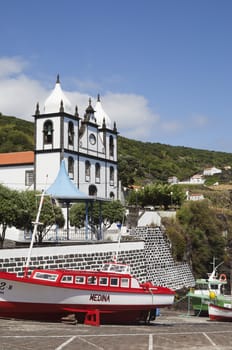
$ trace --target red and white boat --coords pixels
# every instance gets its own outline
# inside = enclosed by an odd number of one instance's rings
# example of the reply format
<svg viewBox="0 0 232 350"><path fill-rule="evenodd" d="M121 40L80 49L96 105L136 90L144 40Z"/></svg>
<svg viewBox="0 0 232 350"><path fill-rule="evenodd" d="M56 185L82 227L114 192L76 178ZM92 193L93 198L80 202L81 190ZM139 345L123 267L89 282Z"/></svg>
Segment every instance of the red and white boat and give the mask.
<svg viewBox="0 0 232 350"><path fill-rule="evenodd" d="M36 232L43 201L44 193L42 193L41 199L36 220L24 273L24 276L20 277L15 274L7 272L0 272L0 317L5 317L26 319L57 320L74 313L76 320L87 324L98 325L105 322L116 323L128 323L132 322L145 321L155 315L155 309L172 305L174 301L175 292L168 288L159 286L155 286L149 282L140 284L137 279L131 275L128 265L115 262L105 264L100 271L80 270L62 270L34 269L31 274L28 273L31 253Z"/></svg>
<svg viewBox="0 0 232 350"><path fill-rule="evenodd" d="M225 305L223 306L219 306L215 304L209 304L208 309L209 316L210 320L223 321L232 322L232 305L230 304Z"/></svg>
<svg viewBox="0 0 232 350"><path fill-rule="evenodd" d="M149 283L140 284L129 272L127 265L116 263L109 263L104 265L101 271L71 270L46 270L38 269L34 270L30 276L18 277L15 274L0 272L0 317L5 317L29 319L52 320L58 320L70 314L75 314L77 320L84 323L98 325L101 323L125 323L142 321L146 321L150 315L155 313L155 309L167 306L172 305L175 293L167 287L155 286Z"/></svg>

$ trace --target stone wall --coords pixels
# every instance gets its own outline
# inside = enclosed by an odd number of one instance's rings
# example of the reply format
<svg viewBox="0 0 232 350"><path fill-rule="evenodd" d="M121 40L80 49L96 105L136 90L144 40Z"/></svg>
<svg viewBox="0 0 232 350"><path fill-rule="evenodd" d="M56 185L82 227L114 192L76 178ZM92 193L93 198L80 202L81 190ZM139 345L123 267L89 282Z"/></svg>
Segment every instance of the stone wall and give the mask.
<svg viewBox="0 0 232 350"><path fill-rule="evenodd" d="M164 233L158 228L145 227L141 227L136 229L134 234L137 241L130 241L118 243L103 243L91 244L88 242L84 244L64 246L37 247L33 248L30 263L30 267L29 271L35 268L42 268L55 269L59 268L72 269L99 269L103 262L107 262L113 259L118 249L118 261L126 263L130 265L132 274L138 278L140 282L150 280L155 284L167 286L176 290L185 287L194 286L194 280L188 264L176 264L172 257L169 243ZM2 271L14 272L21 276L23 273L28 253L28 249L5 249L1 250L0 267Z"/></svg>
<svg viewBox="0 0 232 350"><path fill-rule="evenodd" d="M167 286L175 290L180 289L184 287L189 287L195 285L194 277L188 264L184 263L179 263L175 262L172 256L171 251L171 246L169 241L164 231L161 230L160 227L137 227L134 234L137 238L144 240L144 252L146 264L146 270L147 278L155 284L160 285Z"/></svg>
<svg viewBox="0 0 232 350"><path fill-rule="evenodd" d="M29 272L35 268L55 269L59 268L63 269L99 269L104 262L109 262L115 257L118 247L118 243L101 243L93 244L85 243L87 244L64 246L56 246L33 248L31 257L30 259ZM140 241L135 242L124 242L120 243L118 257L118 262L125 262L130 265L132 273L137 276L139 280L146 280L146 263L144 255L144 242ZM1 251L0 266L0 270L17 273L19 276L23 275L28 253L28 249L5 249Z"/></svg>

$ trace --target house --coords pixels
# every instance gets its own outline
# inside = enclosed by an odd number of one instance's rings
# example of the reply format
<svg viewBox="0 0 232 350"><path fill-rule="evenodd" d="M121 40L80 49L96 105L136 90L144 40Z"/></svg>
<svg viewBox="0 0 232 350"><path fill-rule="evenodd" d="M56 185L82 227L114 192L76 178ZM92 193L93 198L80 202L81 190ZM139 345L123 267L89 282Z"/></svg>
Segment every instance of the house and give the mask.
<svg viewBox="0 0 232 350"><path fill-rule="evenodd" d="M34 177L34 151L26 151L24 152L0 153L0 184L4 185L13 189L22 190L29 189L33 189Z"/></svg>
<svg viewBox="0 0 232 350"><path fill-rule="evenodd" d="M173 184L177 184L179 181L177 177L175 176L170 177L168 179L168 183Z"/></svg>
<svg viewBox="0 0 232 350"><path fill-rule="evenodd" d="M199 193L190 193L188 190L186 193L186 199L190 201L199 201L204 199L204 195Z"/></svg>
<svg viewBox="0 0 232 350"><path fill-rule="evenodd" d="M188 183L193 184L204 184L205 180L203 176L200 174L196 174L194 175L190 178L190 182Z"/></svg>
<svg viewBox="0 0 232 350"><path fill-rule="evenodd" d="M213 176L214 174L218 174L222 172L222 170L215 167L210 167L212 168L205 168L203 171L203 175L206 176Z"/></svg>

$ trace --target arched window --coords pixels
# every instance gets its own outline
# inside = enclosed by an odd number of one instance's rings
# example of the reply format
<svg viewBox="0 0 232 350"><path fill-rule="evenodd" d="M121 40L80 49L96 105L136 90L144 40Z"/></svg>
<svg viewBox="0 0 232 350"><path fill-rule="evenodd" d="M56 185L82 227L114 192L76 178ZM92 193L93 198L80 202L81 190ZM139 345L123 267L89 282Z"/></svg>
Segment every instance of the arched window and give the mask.
<svg viewBox="0 0 232 350"><path fill-rule="evenodd" d="M114 184L114 169L111 165L110 167L110 185L113 186Z"/></svg>
<svg viewBox="0 0 232 350"><path fill-rule="evenodd" d="M68 143L69 145L73 145L74 143L74 127L73 122L69 121L68 126Z"/></svg>
<svg viewBox="0 0 232 350"><path fill-rule="evenodd" d="M90 181L90 177L91 173L90 174L91 167L90 163L87 159L87 161L85 161L85 181L88 182Z"/></svg>
<svg viewBox="0 0 232 350"><path fill-rule="evenodd" d="M112 135L110 135L109 142L109 153L112 158L114 155L114 140Z"/></svg>
<svg viewBox="0 0 232 350"><path fill-rule="evenodd" d="M95 181L96 183L100 183L100 165L101 164L97 163L95 165Z"/></svg>
<svg viewBox="0 0 232 350"><path fill-rule="evenodd" d="M44 143L45 144L52 144L53 140L53 124L51 120L47 120L47 122L46 120L43 127Z"/></svg>
<svg viewBox="0 0 232 350"><path fill-rule="evenodd" d="M70 178L73 179L74 177L74 161L72 157L68 157L68 173Z"/></svg>
<svg viewBox="0 0 232 350"><path fill-rule="evenodd" d="M94 196L98 195L97 194L97 187L94 185L90 185L89 188L89 195Z"/></svg>
<svg viewBox="0 0 232 350"><path fill-rule="evenodd" d="M110 192L110 199L114 199L115 198L115 194L112 192Z"/></svg>

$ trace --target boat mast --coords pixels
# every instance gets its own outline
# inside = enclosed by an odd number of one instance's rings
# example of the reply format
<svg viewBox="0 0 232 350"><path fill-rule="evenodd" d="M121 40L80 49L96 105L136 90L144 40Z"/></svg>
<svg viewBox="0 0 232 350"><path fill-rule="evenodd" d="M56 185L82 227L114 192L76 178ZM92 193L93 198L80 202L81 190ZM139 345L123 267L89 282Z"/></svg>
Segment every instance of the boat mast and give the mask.
<svg viewBox="0 0 232 350"><path fill-rule="evenodd" d="M119 223L117 224L119 231L118 238L117 247L114 258L114 262L117 262L119 252L121 240L121 226L123 226Z"/></svg>
<svg viewBox="0 0 232 350"><path fill-rule="evenodd" d="M37 214L36 220L37 221L33 222L34 226L33 232L30 244L30 246L27 259L26 264L24 268L24 277L26 277L28 276L28 272L31 256L33 246L35 238L35 236L37 232L37 228L39 224L42 224L39 221L41 211L44 198L45 194L45 192L43 189L41 196L41 197Z"/></svg>
<svg viewBox="0 0 232 350"><path fill-rule="evenodd" d="M213 280L215 278L217 270L219 267L220 266L225 262L223 261L219 263L219 264L215 266L216 260L215 256L214 258L213 256L213 263L211 263L213 266L213 270L209 277L209 280Z"/></svg>

